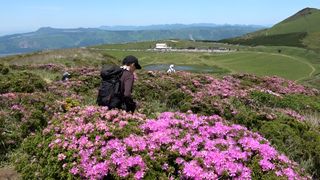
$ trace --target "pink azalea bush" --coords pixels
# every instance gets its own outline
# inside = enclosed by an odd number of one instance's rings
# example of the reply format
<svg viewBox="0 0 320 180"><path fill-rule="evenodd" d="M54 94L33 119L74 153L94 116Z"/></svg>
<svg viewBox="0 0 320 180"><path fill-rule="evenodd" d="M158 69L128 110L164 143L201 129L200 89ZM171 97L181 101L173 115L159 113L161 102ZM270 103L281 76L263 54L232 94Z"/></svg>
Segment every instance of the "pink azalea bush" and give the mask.
<svg viewBox="0 0 320 180"><path fill-rule="evenodd" d="M56 81L50 84L49 88L48 86L49 91L55 93L53 94L59 95L65 97L72 97L76 99L80 99L81 101L81 96L78 95L81 94L85 94L94 90L100 85L99 71L97 69L91 68L71 68L64 70L71 74L71 78L67 81Z"/></svg>
<svg viewBox="0 0 320 180"><path fill-rule="evenodd" d="M264 80L262 86L268 89L277 93L284 94L302 94L313 95L319 93L319 91L315 89L310 89L298 84L293 81L282 78L280 77L275 76L271 77L264 77L263 80Z"/></svg>
<svg viewBox="0 0 320 180"><path fill-rule="evenodd" d="M300 121L304 121L305 119L306 118L302 115L293 110L289 109L284 109L280 110L280 111L293 118L300 120Z"/></svg>
<svg viewBox="0 0 320 180"><path fill-rule="evenodd" d="M226 76L222 79L218 79L214 78L211 76L205 76L207 80L208 84L202 84L197 80L192 80L193 86L199 89L199 90L193 93L190 90L188 91L185 86L181 88L187 93L188 93L194 97L194 102L199 102L206 97L219 96L223 98L234 97L244 97L247 95L247 91L240 89L240 81L230 76Z"/></svg>
<svg viewBox="0 0 320 180"><path fill-rule="evenodd" d="M157 178L204 179L275 179L279 178L290 179L303 179L303 175L295 163L273 149L267 140L241 126L228 124L223 119L257 130L281 151L300 164L315 178L319 177L319 135L310 129L302 119L302 110L319 110L319 93L296 83L278 78L262 78L251 75L235 75L219 77L181 72L172 75L156 72L151 76L142 72L136 80L134 95L141 105L137 111L147 115L150 119L141 114L131 115L121 111L110 111L92 106L81 108L77 107L69 111L73 107L94 104L100 80L98 68L70 68L62 70L72 74L70 81L63 82L59 79L46 85L46 90L32 93L13 93L9 91L0 95L0 143L5 142L5 148L18 148L23 139L28 136L23 142L21 149L24 152L13 161L25 179L45 179L49 177L56 179L84 179L117 178L153 179ZM169 111L186 111L190 109L197 114L207 114L203 116L190 113L158 113ZM54 67L49 65L36 67L54 71ZM48 126L41 135L37 134L47 125L47 120L51 120ZM0 144L0 157L8 151L2 151ZM51 121L53 113L57 114Z"/></svg>
<svg viewBox="0 0 320 180"><path fill-rule="evenodd" d="M276 96L281 97L281 94L296 94L315 95L319 94L319 90L308 88L293 81L287 80L276 76L272 77L266 77L260 78L256 76L246 74L230 76L232 75L225 76L221 78L216 78L212 76L208 75L197 75L187 72L178 72L174 75L168 76L158 72L159 74L154 73L165 81L172 81L172 83L179 82L181 90L186 93L191 95L194 99L195 102L199 102L208 97L218 96L222 98L228 98L232 97L241 98L248 96L252 91L259 91L268 93ZM144 83L151 84L153 83L149 79ZM180 78L182 81L178 81ZM248 84L245 82L251 82Z"/></svg>
<svg viewBox="0 0 320 180"><path fill-rule="evenodd" d="M50 63L48 64L39 64L23 65L19 65L13 64L15 65L10 65L10 68L17 70L22 70L26 69L31 70L38 69L52 71L56 72L57 71L64 71L62 70L66 68L63 65Z"/></svg>
<svg viewBox="0 0 320 180"><path fill-rule="evenodd" d="M206 116L200 116L192 113L166 112L162 113L155 119L148 119L142 114L130 114L117 110L108 111L107 108L89 106L84 108L75 108L65 114L57 115L47 128L42 132L46 137L50 137L49 150L53 154L63 170L75 177L90 179L101 179L105 177L114 177L140 179L149 177L153 174L159 174L166 178L199 179L217 179L222 178L245 179L251 179L254 174L267 174L271 177L284 177L290 179L309 179L303 176L297 165L270 145L268 141L259 134L251 132L245 127L238 125L229 125L218 115Z"/></svg>

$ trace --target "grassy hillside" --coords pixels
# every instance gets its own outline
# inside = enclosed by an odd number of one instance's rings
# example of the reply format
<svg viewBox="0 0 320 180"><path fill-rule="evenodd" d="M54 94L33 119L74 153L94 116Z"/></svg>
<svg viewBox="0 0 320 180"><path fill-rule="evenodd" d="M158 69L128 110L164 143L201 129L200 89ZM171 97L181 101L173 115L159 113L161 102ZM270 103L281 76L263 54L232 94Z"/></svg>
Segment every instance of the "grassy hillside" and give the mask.
<svg viewBox="0 0 320 180"><path fill-rule="evenodd" d="M147 48L154 47L156 42L133 43L117 45L109 45L97 46L92 49L94 51L110 54L118 59L120 59L126 55L131 54L135 55L141 59L143 65L162 64L177 64L202 65L214 68L219 67L234 73L243 72L253 73L261 76L268 75L275 75L294 80L299 80L313 78L316 74L320 73L320 59L319 54L309 50L301 48L290 47L280 46L282 47L272 46L262 46L252 47L228 45L219 43L209 42L176 41L162 41L176 48L186 48L191 47L208 49L214 47L221 47L233 49L239 51L227 53L197 53L153 52L143 51ZM135 50L141 50L139 51L130 51L130 49Z"/></svg>
<svg viewBox="0 0 320 180"><path fill-rule="evenodd" d="M300 11L294 15L279 23L275 25L271 28L266 31L266 35L286 34L290 33L299 32L308 32L306 33L319 32L320 30L320 10L318 9L311 8L307 8Z"/></svg>
<svg viewBox="0 0 320 180"><path fill-rule="evenodd" d="M256 45L262 45L285 46L304 47L316 50L320 50L319 41L316 41L319 39L320 25L320 10L312 8L305 8L294 15L290 17L268 29L263 30L248 34L241 37L230 39L222 40L221 42L233 43L233 44Z"/></svg>
<svg viewBox="0 0 320 180"><path fill-rule="evenodd" d="M208 66L213 68L216 66L224 68L234 73L253 73L262 76L268 75L270 76L275 75L283 77L288 79L297 80L303 78L307 78L313 70L304 60L299 60L292 57L274 53L250 52L244 52L225 54L221 54L213 55L215 54L183 53L165 53L143 52L134 52L112 51L105 51L120 60L124 55L129 53L134 55L140 58L142 65L161 64L173 64L180 65L178 64L189 65L203 65Z"/></svg>
<svg viewBox="0 0 320 180"><path fill-rule="evenodd" d="M210 42L176 41L159 41L168 43L171 46L177 48L186 48L190 47L206 49L216 47L222 47L237 50L236 52L223 53L167 52L151 52L146 50L154 47L156 42L150 41L148 42L130 43L124 44L96 46L82 49L70 49L55 51L51 51L35 53L28 55L23 55L11 56L1 59L1 61L9 64L16 65L41 64L46 63L62 64L67 67L95 65L97 67L103 63L111 62L120 63L122 58L129 54L137 56L140 60L143 66L159 64L173 64L177 65L192 66L193 71L201 72L201 67L206 67L205 69L212 69L212 72L217 72L224 73L228 72L235 73L252 73L261 76L270 76L275 75L293 80L298 80L302 82L305 78L315 87L320 87L317 81L320 70L320 59L319 54L302 48L269 46L263 46L253 47L229 45Z"/></svg>
<svg viewBox="0 0 320 180"><path fill-rule="evenodd" d="M306 37L308 37L308 39L311 39L311 35L310 37L306 32L299 32L297 33L279 34L275 35L261 36L255 36L248 38L237 38L233 39L223 40L221 42L236 44L248 45L253 46L263 45L270 46L284 46L303 47L307 47L307 45L303 42ZM315 42L312 42L308 41L308 44L312 44Z"/></svg>

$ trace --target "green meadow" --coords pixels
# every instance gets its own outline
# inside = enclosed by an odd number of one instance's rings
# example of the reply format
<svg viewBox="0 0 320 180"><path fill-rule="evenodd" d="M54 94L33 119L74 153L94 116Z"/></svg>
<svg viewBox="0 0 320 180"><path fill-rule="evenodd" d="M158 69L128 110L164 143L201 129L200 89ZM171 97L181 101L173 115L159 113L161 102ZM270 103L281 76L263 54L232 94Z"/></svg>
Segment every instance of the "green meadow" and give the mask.
<svg viewBox="0 0 320 180"><path fill-rule="evenodd" d="M194 48L201 49L224 48L234 50L229 52L221 53L195 52L160 52L147 50L155 48L156 41L109 45L96 46L92 47L75 49L67 49L36 53L24 55L20 55L2 58L2 62L9 64L23 65L32 64L46 64L51 63L63 65L67 67L73 67L86 66L97 67L109 61L120 64L121 60L127 55L131 54L137 56L143 66L169 64L193 66L195 72L203 72L202 67L214 69L213 73L251 73L260 76L272 76L274 75L301 82L308 82L314 87L319 87L320 61L320 55L314 51L302 48L282 46L256 46L256 47L209 42L178 41L172 40L170 41L161 41L176 49L186 49ZM47 76L48 81L53 79L52 75ZM42 71L36 73L45 75Z"/></svg>
<svg viewBox="0 0 320 180"><path fill-rule="evenodd" d="M318 54L301 48L287 47L274 47L260 46L256 47L240 46L234 46L230 45L206 42L193 42L184 41L173 44L174 47L183 48L194 47L199 48L224 47L236 50L235 52L221 53L180 52L149 52L140 47L148 47L152 48L152 42L138 43L117 45L113 46L111 45L95 47L94 50L111 55L120 61L125 56L129 54L137 56L141 61L142 65L161 64L192 65L208 66L214 68L218 67L226 70L232 73L250 73L262 76L270 76L275 75L294 80L301 80L313 77L317 73L319 73ZM135 52L133 49L140 50Z"/></svg>

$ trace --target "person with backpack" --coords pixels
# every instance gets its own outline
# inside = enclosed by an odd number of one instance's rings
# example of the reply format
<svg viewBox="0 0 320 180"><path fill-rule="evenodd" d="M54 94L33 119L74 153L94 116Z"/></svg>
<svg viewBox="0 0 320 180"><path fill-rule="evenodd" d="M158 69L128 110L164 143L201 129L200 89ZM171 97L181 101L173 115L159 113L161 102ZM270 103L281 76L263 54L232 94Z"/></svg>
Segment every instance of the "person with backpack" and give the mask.
<svg viewBox="0 0 320 180"><path fill-rule="evenodd" d="M134 74L133 74L136 69L141 69L140 65L137 58L135 56L129 55L124 58L121 67L117 66L114 66L107 68L102 69L101 74L102 81L99 90L98 94L97 103L100 106L106 106L110 109L116 108L125 110L128 112L134 112L136 108L136 104L133 100L132 96L132 92L134 81Z"/></svg>

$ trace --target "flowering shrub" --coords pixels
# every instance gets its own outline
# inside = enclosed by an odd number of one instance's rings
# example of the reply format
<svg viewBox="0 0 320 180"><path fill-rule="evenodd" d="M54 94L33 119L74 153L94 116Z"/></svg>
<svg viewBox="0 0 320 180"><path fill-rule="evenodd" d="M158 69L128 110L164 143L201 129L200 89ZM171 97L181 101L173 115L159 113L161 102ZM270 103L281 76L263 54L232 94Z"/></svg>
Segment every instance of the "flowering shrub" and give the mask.
<svg viewBox="0 0 320 180"><path fill-rule="evenodd" d="M236 112L235 107L231 107L230 100L237 99L241 99L246 103L253 103L248 101L253 93L258 95L256 100L259 102L264 103L265 97L270 99L267 105L274 106L277 102L276 106L283 108L291 107L295 110L302 109L308 104L314 109L320 110L320 106L310 101L305 103L301 103L303 99L311 99L318 98L319 93L317 90L308 88L290 81L275 77L271 78L261 78L251 75L242 75L226 76L221 79L206 75L199 75L185 72L181 72L171 75L163 74L165 73L156 72L151 76L141 75L142 77L137 83L135 94L138 98L149 102L157 99L166 104L168 108L186 111L190 109L197 113L205 112L209 115L215 113L224 116L225 112ZM179 100L182 95L176 96L180 91L186 96L190 96L193 98L186 97L184 101ZM265 94L271 95L268 98Z"/></svg>
<svg viewBox="0 0 320 180"><path fill-rule="evenodd" d="M14 64L10 65L10 68L17 70L30 70L39 69L51 71L55 72L62 71L66 68L65 67L61 65L57 64L50 63L48 64L40 64L24 65L18 65Z"/></svg>
<svg viewBox="0 0 320 180"><path fill-rule="evenodd" d="M59 107L56 98L53 94L40 92L33 93L12 93L0 94L0 129L1 143L0 150L1 152L0 157L1 161L6 159L6 153L10 151L15 148L19 147L24 138L35 132L40 131L47 125L47 120L51 118L55 112L59 112Z"/></svg>
<svg viewBox="0 0 320 180"><path fill-rule="evenodd" d="M204 98L209 97L215 96L219 96L223 98L234 97L243 97L247 95L246 91L239 88L240 86L240 81L230 76L224 76L222 80L213 78L214 77L206 76L208 83L209 84L201 85L200 81L194 80L192 81L193 85L200 88L200 90L194 93L191 93L191 91L186 90L186 93L190 93L194 98L194 102L199 102L203 100Z"/></svg>
<svg viewBox="0 0 320 180"><path fill-rule="evenodd" d="M295 111L290 109L284 109L286 110L281 110L281 111L290 116L301 121L304 121L305 119L306 118Z"/></svg>
<svg viewBox="0 0 320 180"><path fill-rule="evenodd" d="M192 179L196 175L229 179L241 178L250 175L252 179L275 179L291 177L297 174L302 175L298 167L290 162L281 161L283 153L302 166L314 178L320 178L320 138L319 131L310 128L306 121L298 121L306 111L320 111L320 97L319 92L279 78L262 78L251 75L235 75L219 78L211 76L180 72L169 75L158 72L150 74L139 72L135 83L134 94L140 105L137 111L146 115L149 119L140 114L130 115L120 111L109 111L95 107L79 108L83 106L95 104L97 89L100 83L99 70L91 68L71 68L63 69L72 75L68 81L55 81L45 85L44 91L31 83L34 93L16 93L14 82L6 87L5 94L0 94L0 158L14 148L18 148L17 160L16 166L26 179L44 179L50 177L57 179L90 178L102 178L108 171L106 179L133 178L165 179L170 178ZM207 137L199 132L208 132L202 127L215 128L225 127L226 134L221 137L217 131L211 132L212 137ZM268 157L260 151L260 146L271 147L270 143L279 150L275 156ZM240 124L251 130L258 132L270 141L269 143L259 135L251 132L240 126L227 124L223 119L228 119L230 123ZM213 149L206 148L205 143L208 139L214 142L218 139L220 144L215 144ZM34 76L13 75L12 80L29 82L22 78ZM247 141L258 141L257 147L245 147ZM186 112L191 109L196 114L160 113L169 111L176 112ZM51 120L54 112L56 115L42 134L37 133L47 126L47 121ZM56 71L50 64L40 66L51 71ZM225 160L221 163L213 158L213 154ZM233 154L239 152L246 154L235 159ZM108 129L98 129L103 123ZM25 70L31 70L38 67L25 67ZM240 127L239 131L235 133L234 127ZM200 124L193 129L193 122ZM20 149L20 142L26 137Z"/></svg>
<svg viewBox="0 0 320 180"><path fill-rule="evenodd" d="M320 111L320 97L318 91L303 86L304 91L282 91L281 89L287 89L285 83L276 85L279 89L269 89L265 84L265 78L261 78L253 75L239 74L227 76L222 79L210 76L181 72L171 75L167 75L164 73L155 72L152 77L144 74L138 74L141 76L135 89L135 95L138 100L142 100L142 106L139 111L145 113L152 118L157 116L153 112L174 111L181 111L185 112L189 109L198 114L204 114L206 115L217 114L226 119L230 120L234 123L241 124L252 130L257 131L268 138L275 146L280 147L280 150L301 164L308 172L316 177L320 177L320 171L317 167L320 161L320 153L316 151L320 146L319 132L313 132L306 123L300 121L300 115L305 112ZM218 89L225 89L227 96L223 96ZM292 82L291 87L300 86ZM285 110L297 113L295 114L289 113L285 113ZM286 132L285 135L278 132ZM202 92L204 96L199 96ZM296 151L291 151L293 147ZM309 136L310 132L312 137Z"/></svg>
<svg viewBox="0 0 320 180"><path fill-rule="evenodd" d="M64 97L67 97L81 94L83 95L90 94L93 89L98 88L100 84L99 71L96 69L85 68L81 69L77 68L73 68L71 69L67 69L67 71L71 74L71 78L67 81L58 81L54 82L50 85L48 89L56 94L58 94Z"/></svg>
<svg viewBox="0 0 320 180"><path fill-rule="evenodd" d="M58 174L67 177L94 179L101 179L105 177L141 179L154 177L204 179L230 178L239 179L287 177L289 179L306 179L297 166L285 156L276 151L269 142L258 134L250 132L246 128L239 125L229 125L220 117L216 115L208 116L200 116L190 113L179 113L165 112L160 114L157 119L146 119L144 115L138 114L128 114L122 111L114 110L109 111L105 108L91 106L83 108L75 108L67 113L56 117L43 132L45 140L38 144L38 148L51 155L54 160L60 167ZM45 177L49 178L50 174L43 170L38 172L38 178ZM41 168L50 169L49 161L42 161ZM43 159L40 153L35 159ZM54 176L51 178L60 178Z"/></svg>
<svg viewBox="0 0 320 180"><path fill-rule="evenodd" d="M305 94L312 95L316 93L320 93L317 90L313 89L308 89L301 85L296 84L294 81L287 80L279 77L274 76L272 77L266 77L262 79L264 79L263 84L264 87L275 92L277 92L281 94Z"/></svg>

